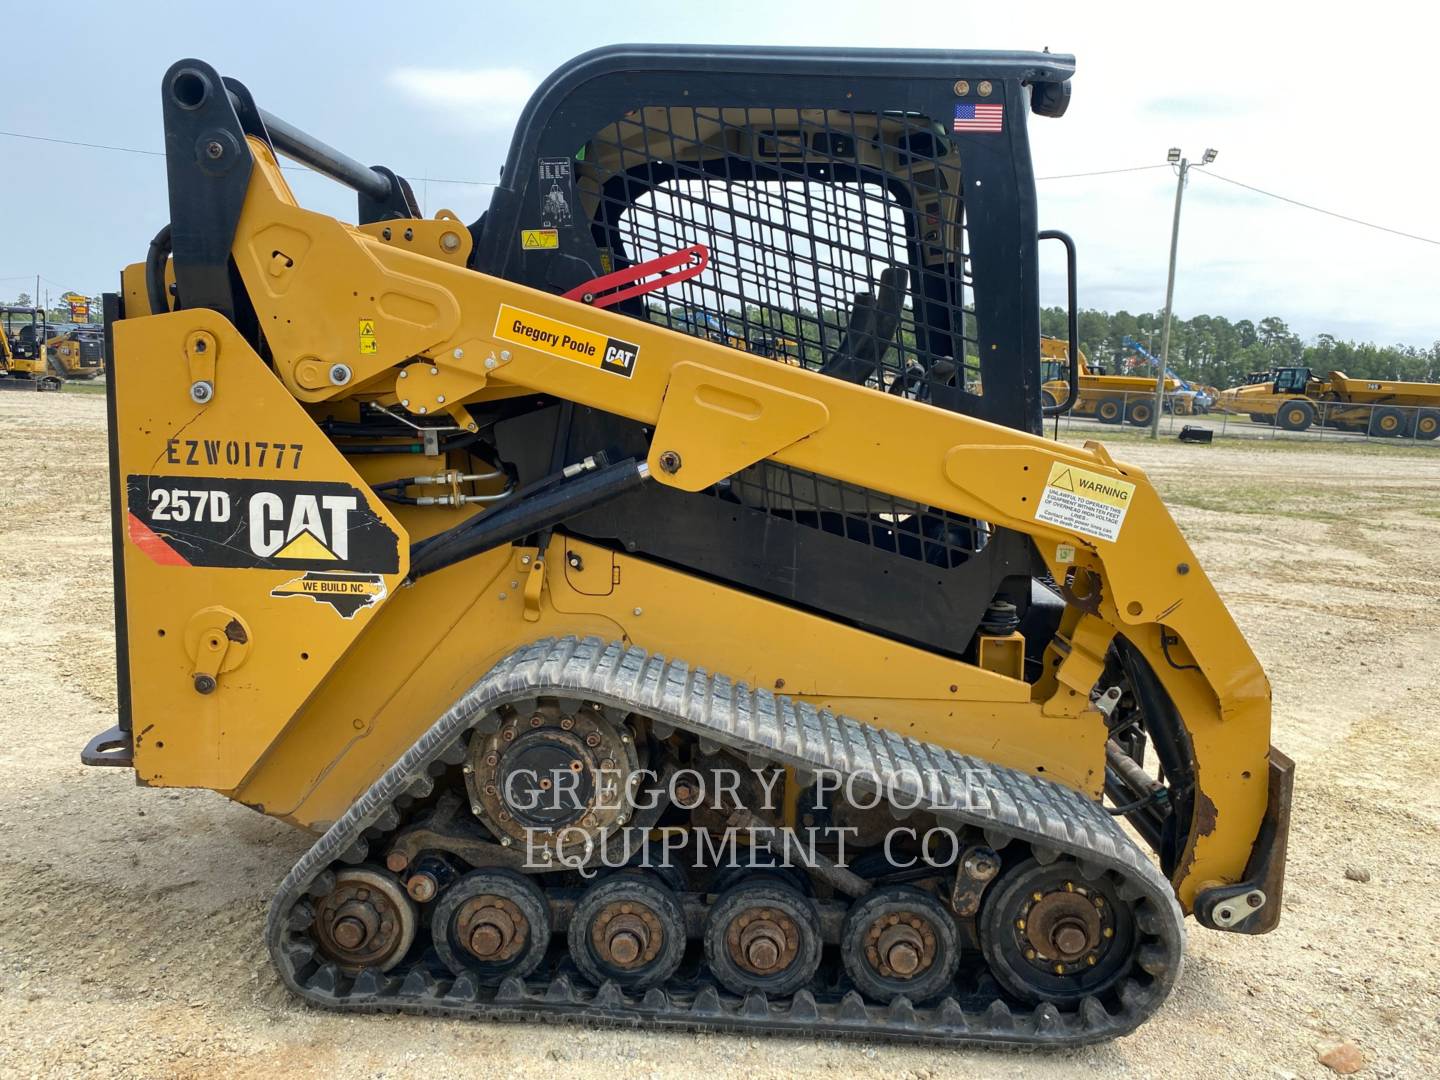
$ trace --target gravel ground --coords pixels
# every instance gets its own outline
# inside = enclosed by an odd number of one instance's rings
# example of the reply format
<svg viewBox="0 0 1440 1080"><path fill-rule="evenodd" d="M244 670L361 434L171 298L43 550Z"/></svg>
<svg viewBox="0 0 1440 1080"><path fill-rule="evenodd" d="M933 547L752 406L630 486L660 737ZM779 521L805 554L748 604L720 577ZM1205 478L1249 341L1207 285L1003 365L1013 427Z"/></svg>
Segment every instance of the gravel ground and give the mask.
<svg viewBox="0 0 1440 1080"><path fill-rule="evenodd" d="M0 646L7 660L0 686L0 835L0 1075L111 1074L185 1076L649 1075L930 1077L951 1074L1002 1076L1325 1077L1318 1053L1347 1039L1363 1054L1363 1076L1432 1076L1439 1056L1435 866L1440 858L1440 755L1432 728L1440 703L1437 657L1440 593L1432 557L1440 510L1440 455L1401 449L1151 445L1117 439L1117 454L1149 468L1274 680L1277 741L1299 764L1284 922L1276 933L1257 940L1192 929L1185 975L1170 1002L1140 1033L1101 1047L1045 1055L798 1040L332 1016L300 1005L279 987L259 940L268 897L310 839L210 793L136 789L127 771L82 769L77 752L89 736L115 722L103 399L94 396L0 394L0 549ZM1366 883L1346 878L1346 868L1369 872Z"/></svg>

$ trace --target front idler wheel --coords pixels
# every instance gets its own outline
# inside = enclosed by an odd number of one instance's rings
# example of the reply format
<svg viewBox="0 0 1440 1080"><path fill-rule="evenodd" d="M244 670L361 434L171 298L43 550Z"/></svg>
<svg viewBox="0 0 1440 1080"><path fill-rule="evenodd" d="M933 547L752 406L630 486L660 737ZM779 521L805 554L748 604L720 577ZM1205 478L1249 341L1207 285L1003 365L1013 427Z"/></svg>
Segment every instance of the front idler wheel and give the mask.
<svg viewBox="0 0 1440 1080"><path fill-rule="evenodd" d="M916 1004L938 997L949 988L959 962L960 948L954 918L933 895L907 885L878 888L857 902L848 913L841 936L842 958L847 974L865 996L885 1004L902 995Z"/></svg>
<svg viewBox="0 0 1440 1080"><path fill-rule="evenodd" d="M312 925L312 934L322 955L351 975L369 966L385 972L398 964L413 944L416 932L416 911L402 885L391 875L377 867L361 866L337 871L333 889L318 901Z"/></svg>
<svg viewBox="0 0 1440 1080"><path fill-rule="evenodd" d="M591 886L579 900L569 923L568 936L569 953L582 974L597 987L610 980L627 989L644 990L667 981L679 966L686 947L686 928L683 910L672 892L648 875L631 871L622 871Z"/></svg>
<svg viewBox="0 0 1440 1080"><path fill-rule="evenodd" d="M1032 858L1012 868L993 886L982 908L979 932L982 950L993 974L1004 989L1027 1002L1047 1001L1062 1007L1078 1005L1084 998L1107 991L1129 973L1134 963L1137 933L1131 906L1120 898L1107 876L1092 880L1082 875L1077 864L1065 858L1044 866Z"/></svg>
<svg viewBox="0 0 1440 1080"><path fill-rule="evenodd" d="M542 892L531 880L507 869L480 869L463 876L447 889L437 903L431 917L432 939L439 959L455 974L469 973L483 985L497 985L509 976L523 978L540 966L551 940L550 910Z"/></svg>
<svg viewBox="0 0 1440 1080"><path fill-rule="evenodd" d="M710 971L725 988L742 996L755 989L773 995L788 996L809 984L820 964L823 943L815 904L795 888L770 881L736 885L721 895L709 911L703 942Z"/></svg>

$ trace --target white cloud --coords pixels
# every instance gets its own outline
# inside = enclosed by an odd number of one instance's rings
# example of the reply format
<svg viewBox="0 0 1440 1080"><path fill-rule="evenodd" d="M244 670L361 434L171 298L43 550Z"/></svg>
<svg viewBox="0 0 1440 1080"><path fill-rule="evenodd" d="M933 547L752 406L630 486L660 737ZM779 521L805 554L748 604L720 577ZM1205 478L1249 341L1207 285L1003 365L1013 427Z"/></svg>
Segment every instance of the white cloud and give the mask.
<svg viewBox="0 0 1440 1080"><path fill-rule="evenodd" d="M520 68L440 69L406 67L393 70L387 78L390 85L420 104L445 112L452 118L472 128L491 130L512 130L523 106L538 83L538 78Z"/></svg>

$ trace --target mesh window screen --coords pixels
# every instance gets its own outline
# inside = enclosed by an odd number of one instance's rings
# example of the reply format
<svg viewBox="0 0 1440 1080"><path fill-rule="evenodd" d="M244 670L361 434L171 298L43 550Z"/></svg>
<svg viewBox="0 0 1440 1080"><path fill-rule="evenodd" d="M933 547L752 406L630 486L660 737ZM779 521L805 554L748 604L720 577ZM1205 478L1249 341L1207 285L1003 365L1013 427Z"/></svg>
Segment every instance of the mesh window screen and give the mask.
<svg viewBox="0 0 1440 1080"><path fill-rule="evenodd" d="M941 127L916 115L846 113L831 110L655 107L637 111L598 133L587 145L579 176L604 264L626 267L698 242L710 249L711 267L700 277L659 292L633 314L734 347L891 392L924 399L929 379L981 393L957 154Z"/></svg>
<svg viewBox="0 0 1440 1080"><path fill-rule="evenodd" d="M920 116L795 109L653 107L635 111L590 139L576 173L604 270L630 266L699 242L711 252L707 272L619 310L725 345L890 393L925 400L929 385L940 382L979 395L978 360L958 154L941 127ZM712 489L712 494L935 566L953 567L984 545L989 527L817 475L764 461Z"/></svg>

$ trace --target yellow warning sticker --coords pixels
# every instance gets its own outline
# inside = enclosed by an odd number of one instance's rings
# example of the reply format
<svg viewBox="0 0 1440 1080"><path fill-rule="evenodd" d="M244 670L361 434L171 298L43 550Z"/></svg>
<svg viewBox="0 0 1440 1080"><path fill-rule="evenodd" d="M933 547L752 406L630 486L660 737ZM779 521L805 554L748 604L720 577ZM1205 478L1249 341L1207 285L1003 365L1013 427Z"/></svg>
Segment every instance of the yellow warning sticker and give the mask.
<svg viewBox="0 0 1440 1080"><path fill-rule="evenodd" d="M1042 497L1036 511L1036 520L1071 529L1082 534L1114 542L1118 537L1135 490L1136 484L1056 461L1052 466Z"/></svg>
<svg viewBox="0 0 1440 1080"><path fill-rule="evenodd" d="M521 231L522 249L530 250L545 249L557 249L559 245L558 230L553 228L546 229L526 229Z"/></svg>
<svg viewBox="0 0 1440 1080"><path fill-rule="evenodd" d="M378 350L375 333L375 326L373 318L362 318L358 320L359 332L359 353L364 354L375 354Z"/></svg>
<svg viewBox="0 0 1440 1080"><path fill-rule="evenodd" d="M627 378L632 377L638 357L639 346L535 313L501 304L494 333L499 339L535 349L571 361L617 374Z"/></svg>

